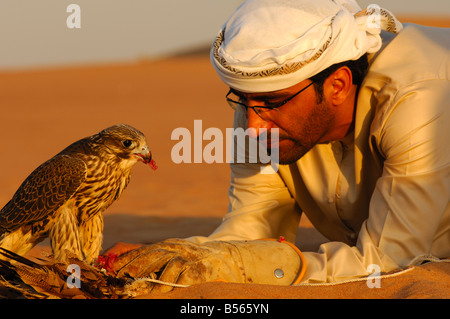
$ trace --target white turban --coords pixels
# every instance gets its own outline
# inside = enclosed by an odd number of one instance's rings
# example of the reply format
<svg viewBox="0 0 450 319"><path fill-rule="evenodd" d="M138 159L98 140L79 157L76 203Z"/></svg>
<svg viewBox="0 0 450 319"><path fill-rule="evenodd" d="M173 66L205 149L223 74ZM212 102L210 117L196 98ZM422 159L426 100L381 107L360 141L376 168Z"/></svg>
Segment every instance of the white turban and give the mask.
<svg viewBox="0 0 450 319"><path fill-rule="evenodd" d="M399 32L403 27L389 11L373 5L362 11L355 1L351 0L246 0L236 11L221 29L211 49L211 61L221 79L229 86L243 92L266 92L284 89L294 85L318 73L334 64L350 60L356 60L366 53L373 53L379 50L381 46L380 31Z"/></svg>

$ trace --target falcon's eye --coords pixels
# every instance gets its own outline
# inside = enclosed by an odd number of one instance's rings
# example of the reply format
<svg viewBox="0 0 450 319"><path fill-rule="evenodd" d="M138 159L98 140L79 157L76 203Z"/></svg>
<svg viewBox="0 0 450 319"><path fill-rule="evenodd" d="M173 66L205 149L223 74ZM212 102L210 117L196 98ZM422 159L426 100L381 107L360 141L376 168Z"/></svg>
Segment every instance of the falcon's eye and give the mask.
<svg viewBox="0 0 450 319"><path fill-rule="evenodd" d="M124 140L122 143L124 146L128 148L129 147L132 145L132 141L130 140Z"/></svg>

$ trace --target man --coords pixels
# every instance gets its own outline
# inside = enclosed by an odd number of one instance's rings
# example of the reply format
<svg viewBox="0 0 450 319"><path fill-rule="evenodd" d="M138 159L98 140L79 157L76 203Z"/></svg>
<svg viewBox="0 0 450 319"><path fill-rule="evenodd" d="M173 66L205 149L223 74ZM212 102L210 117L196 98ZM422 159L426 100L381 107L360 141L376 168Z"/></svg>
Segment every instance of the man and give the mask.
<svg viewBox="0 0 450 319"><path fill-rule="evenodd" d="M406 267L425 254L441 258L450 257L450 150L449 146L450 100L450 30L411 25L402 26L388 11L375 6L363 11L351 0L248 0L242 4L224 26L214 43L211 52L212 63L219 76L231 88L226 100L236 109L235 127L254 128L256 139L263 130L279 129L279 142L267 135L272 150L278 149L280 165L276 174L261 174L260 164L240 163L231 164L230 209L219 228L208 237L195 237L184 240L171 240L134 250L146 267L146 271L160 273L160 279L168 282L189 284L214 280L283 284L302 282L332 282L369 275L375 264L382 273ZM331 241L321 245L318 252L299 252L293 246L301 213L305 213L317 229ZM123 272L132 270L130 259L120 258L116 268ZM278 239L282 235L286 241L262 241L257 239L267 238Z"/></svg>

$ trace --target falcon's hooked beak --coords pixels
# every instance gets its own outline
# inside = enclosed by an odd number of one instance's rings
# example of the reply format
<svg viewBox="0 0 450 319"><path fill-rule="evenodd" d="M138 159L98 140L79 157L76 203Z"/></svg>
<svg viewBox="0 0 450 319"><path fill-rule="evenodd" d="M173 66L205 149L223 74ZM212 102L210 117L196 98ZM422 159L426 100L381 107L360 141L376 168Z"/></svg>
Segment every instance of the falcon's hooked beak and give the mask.
<svg viewBox="0 0 450 319"><path fill-rule="evenodd" d="M151 152L147 146L143 146L140 151L133 154L136 156L145 164L149 164L151 167L151 168L155 170L157 167L155 162L152 158L152 156Z"/></svg>

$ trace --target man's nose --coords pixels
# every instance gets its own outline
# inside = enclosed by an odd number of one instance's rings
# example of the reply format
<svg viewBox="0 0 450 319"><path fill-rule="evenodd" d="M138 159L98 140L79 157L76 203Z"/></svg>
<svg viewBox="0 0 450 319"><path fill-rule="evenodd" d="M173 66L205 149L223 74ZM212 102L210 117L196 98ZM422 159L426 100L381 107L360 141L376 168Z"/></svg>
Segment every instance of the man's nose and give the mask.
<svg viewBox="0 0 450 319"><path fill-rule="evenodd" d="M254 130L249 129L248 134L250 138L256 138L260 136L261 132L268 131L273 127L273 123L271 121L267 121L260 117L253 109L249 108L248 111L248 128L253 128ZM261 130L261 129L265 129L266 130Z"/></svg>

